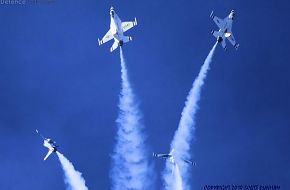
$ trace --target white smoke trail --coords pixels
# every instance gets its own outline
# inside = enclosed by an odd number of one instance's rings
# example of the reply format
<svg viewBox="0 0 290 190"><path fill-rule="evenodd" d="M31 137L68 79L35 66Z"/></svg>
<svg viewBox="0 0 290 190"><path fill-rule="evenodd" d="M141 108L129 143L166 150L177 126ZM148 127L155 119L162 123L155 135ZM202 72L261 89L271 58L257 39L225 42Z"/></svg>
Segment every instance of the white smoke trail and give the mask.
<svg viewBox="0 0 290 190"><path fill-rule="evenodd" d="M141 119L141 115L132 90L130 83L128 79L128 75L126 65L123 54L122 50L120 47L121 70L121 74L122 84L121 91L119 99L119 115L117 121L118 130L116 139L117 143L114 149L114 154L112 157L113 164L111 173L111 177L113 182L112 187L113 190L141 190L148 189L152 180L152 175L150 181L149 178L151 168L148 163L147 159L147 155L145 150L144 139L142 131L143 126L140 121Z"/></svg>
<svg viewBox="0 0 290 190"><path fill-rule="evenodd" d="M209 66L215 50L217 42L213 47L205 60L197 77L194 81L191 89L187 97L187 99L181 115L181 117L177 131L175 133L173 140L171 144L171 150L173 149L175 150L174 155L180 170L180 176L176 175L175 179L172 179L171 174L171 168L170 163L166 162L166 168L163 175L164 180L166 189L189 189L189 185L187 185L188 177L188 165L181 161L181 159L190 159L190 153L189 155L190 148L190 144L194 134L195 129L195 115L198 108L198 102L200 98L201 87L203 86ZM181 186L175 187L179 185L175 182L180 177L182 180Z"/></svg>
<svg viewBox="0 0 290 190"><path fill-rule="evenodd" d="M182 179L180 174L179 167L180 166L176 165L174 171L173 170L174 188L172 189L177 190L182 190L183 188Z"/></svg>
<svg viewBox="0 0 290 190"><path fill-rule="evenodd" d="M75 170L74 166L72 164L68 159L64 157L64 155L59 152L56 152L63 169L65 176L65 182L67 185L67 189L70 190L88 190L88 189L85 184L85 180L83 178L81 173Z"/></svg>

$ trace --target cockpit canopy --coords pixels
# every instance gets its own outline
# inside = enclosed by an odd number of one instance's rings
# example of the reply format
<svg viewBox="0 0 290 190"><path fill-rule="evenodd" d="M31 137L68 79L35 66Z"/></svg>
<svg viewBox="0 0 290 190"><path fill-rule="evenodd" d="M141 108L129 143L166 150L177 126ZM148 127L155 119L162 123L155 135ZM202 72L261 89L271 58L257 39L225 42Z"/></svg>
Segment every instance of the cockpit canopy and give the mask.
<svg viewBox="0 0 290 190"><path fill-rule="evenodd" d="M110 14L113 18L114 16L115 12L114 14L114 8L112 6L110 9Z"/></svg>
<svg viewBox="0 0 290 190"><path fill-rule="evenodd" d="M232 10L229 16L230 19L234 19L235 15L235 11L233 10Z"/></svg>

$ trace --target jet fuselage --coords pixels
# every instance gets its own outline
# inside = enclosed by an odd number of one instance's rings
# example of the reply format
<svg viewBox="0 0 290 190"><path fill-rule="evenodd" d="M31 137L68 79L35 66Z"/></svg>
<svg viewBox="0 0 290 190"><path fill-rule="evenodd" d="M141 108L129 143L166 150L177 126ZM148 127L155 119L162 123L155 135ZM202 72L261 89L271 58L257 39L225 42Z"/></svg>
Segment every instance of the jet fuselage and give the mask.
<svg viewBox="0 0 290 190"><path fill-rule="evenodd" d="M132 37L130 36L124 36L124 33L133 27L137 25L137 22L136 17L134 21L132 21L122 22L118 15L116 13L113 7L111 7L110 10L110 28L109 30L100 41L100 39L98 39L98 44L101 45L113 39L115 41L114 42L110 49L110 52L112 52L120 46L121 46L125 43L132 41Z"/></svg>
<svg viewBox="0 0 290 190"><path fill-rule="evenodd" d="M57 150L57 145L55 145L55 143L50 139L44 139L44 141L43 146L47 148L51 151L56 152Z"/></svg>
<svg viewBox="0 0 290 190"><path fill-rule="evenodd" d="M235 13L234 15L234 11L230 11L232 12L228 15L226 22L223 22L223 26L222 24L219 30L219 36L217 40L218 42L222 42L223 40L231 35L231 33L227 31L230 31L231 29Z"/></svg>
<svg viewBox="0 0 290 190"><path fill-rule="evenodd" d="M121 20L116 13L112 7L110 10L110 16L111 20L110 25L111 32L114 38L114 40L118 42L119 46L122 46L123 44L122 35L123 37L122 22Z"/></svg>
<svg viewBox="0 0 290 190"><path fill-rule="evenodd" d="M210 16L218 27L219 27L219 30L217 31L212 30L211 32L215 38L216 38L218 43L221 43L222 47L226 50L227 49L225 40L228 39L228 40L234 47L237 50L239 46L240 45L236 42L232 32L232 27L233 21L235 17L235 12L233 9L228 16L223 19L220 18L214 15L213 10L212 12L210 15Z"/></svg>

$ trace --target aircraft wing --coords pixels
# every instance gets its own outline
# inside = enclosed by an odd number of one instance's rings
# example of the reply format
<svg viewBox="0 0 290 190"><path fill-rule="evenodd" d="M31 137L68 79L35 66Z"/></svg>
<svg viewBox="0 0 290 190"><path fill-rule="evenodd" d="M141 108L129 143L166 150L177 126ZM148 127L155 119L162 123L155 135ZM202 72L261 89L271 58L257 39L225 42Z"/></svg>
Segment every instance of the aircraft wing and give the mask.
<svg viewBox="0 0 290 190"><path fill-rule="evenodd" d="M36 129L36 133L44 140L45 139L40 132Z"/></svg>
<svg viewBox="0 0 290 190"><path fill-rule="evenodd" d="M170 156L167 154L157 154L157 158L158 157L166 158Z"/></svg>
<svg viewBox="0 0 290 190"><path fill-rule="evenodd" d="M156 157L162 158L166 159L167 158L171 156L167 154L157 154L153 153L153 156Z"/></svg>
<svg viewBox="0 0 290 190"><path fill-rule="evenodd" d="M210 16L219 28L222 28L224 25L226 21L226 19L222 19L214 15L214 14L213 10L210 15Z"/></svg>
<svg viewBox="0 0 290 190"><path fill-rule="evenodd" d="M46 156L45 155L44 161L54 152L50 150L49 150Z"/></svg>
<svg viewBox="0 0 290 190"><path fill-rule="evenodd" d="M135 17L135 20L130 22L122 22L122 26L121 24L123 32L125 32L133 27L137 25L137 21Z"/></svg>
<svg viewBox="0 0 290 190"><path fill-rule="evenodd" d="M184 162L185 162L192 165L196 165L197 164L189 160L185 160L184 158Z"/></svg>
<svg viewBox="0 0 290 190"><path fill-rule="evenodd" d="M227 39L228 39L233 46L237 49L238 49L239 45L236 41L232 33Z"/></svg>
<svg viewBox="0 0 290 190"><path fill-rule="evenodd" d="M109 28L109 30L102 39L103 40L99 40L98 38L98 42L100 46L101 45L111 40L112 38L113 40L113 34L112 36L111 31Z"/></svg>
<svg viewBox="0 0 290 190"><path fill-rule="evenodd" d="M216 16L214 16L213 20L220 29L223 25L224 23L224 20Z"/></svg>

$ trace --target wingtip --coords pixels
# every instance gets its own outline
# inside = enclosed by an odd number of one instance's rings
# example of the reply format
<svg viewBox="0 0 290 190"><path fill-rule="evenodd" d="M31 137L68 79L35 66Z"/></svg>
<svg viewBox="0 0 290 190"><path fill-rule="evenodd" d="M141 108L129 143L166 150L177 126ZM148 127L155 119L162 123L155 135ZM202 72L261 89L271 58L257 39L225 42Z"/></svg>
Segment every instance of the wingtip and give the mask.
<svg viewBox="0 0 290 190"><path fill-rule="evenodd" d="M212 9L210 16L210 18L214 18L214 11Z"/></svg>

